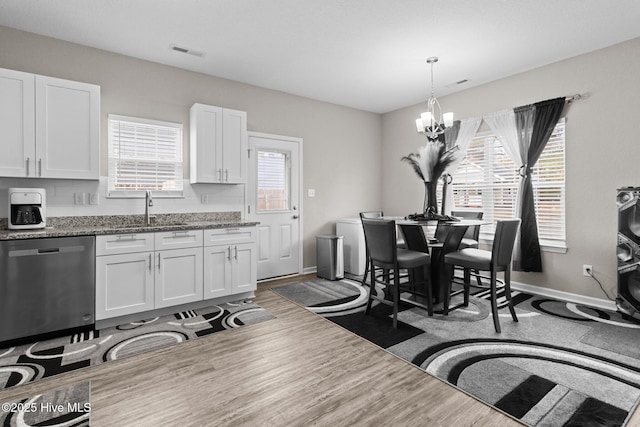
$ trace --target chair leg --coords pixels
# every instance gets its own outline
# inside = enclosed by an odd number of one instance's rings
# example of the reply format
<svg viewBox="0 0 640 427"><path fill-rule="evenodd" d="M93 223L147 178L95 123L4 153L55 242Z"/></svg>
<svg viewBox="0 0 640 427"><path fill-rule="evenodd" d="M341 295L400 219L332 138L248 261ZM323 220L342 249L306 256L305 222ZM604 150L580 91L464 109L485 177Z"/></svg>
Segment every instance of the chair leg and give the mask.
<svg viewBox="0 0 640 427"><path fill-rule="evenodd" d="M448 316L450 302L454 267L453 265L444 265L442 273L443 273L444 283L445 286L443 302L443 314Z"/></svg>
<svg viewBox="0 0 640 427"><path fill-rule="evenodd" d="M474 274L476 275L476 280L478 284L479 287L483 287L483 286L479 270L474 270Z"/></svg>
<svg viewBox="0 0 640 427"><path fill-rule="evenodd" d="M497 273L492 270L491 273L490 283L491 293L491 301L493 320L495 329L497 333L501 333L497 304L497 292L496 288L497 284L496 285Z"/></svg>
<svg viewBox="0 0 640 427"><path fill-rule="evenodd" d="M366 286L367 284L367 279L370 269L370 265L371 261L367 251L365 266L365 269L362 281L362 286Z"/></svg>
<svg viewBox="0 0 640 427"><path fill-rule="evenodd" d="M371 284L368 291L368 300L367 305L364 313L366 316L369 312L372 305L373 298L372 297L375 293L375 266L372 265L371 274ZM367 266L368 268L369 261L368 259L367 262ZM365 270L365 274L366 276L366 272Z"/></svg>
<svg viewBox="0 0 640 427"><path fill-rule="evenodd" d="M394 275L393 296L393 328L397 328L397 318L399 305L399 301L400 297L399 292L400 285L399 278L399 272L394 271Z"/></svg>
<svg viewBox="0 0 640 427"><path fill-rule="evenodd" d="M464 281L463 285L464 289L463 297L464 297L463 301L463 305L464 307L468 307L469 303L470 285L471 277L471 273L470 269L466 268L464 268Z"/></svg>
<svg viewBox="0 0 640 427"><path fill-rule="evenodd" d="M504 287L505 289L505 293L508 303L508 307L510 311L513 321L518 322L518 321L513 304L511 296L510 281L510 272L508 268L505 271L504 275L505 283Z"/></svg>
<svg viewBox="0 0 640 427"><path fill-rule="evenodd" d="M433 317L433 295L432 284L430 279L431 275L430 269L428 265L425 265L424 270L424 281L427 293L427 301L428 315Z"/></svg>

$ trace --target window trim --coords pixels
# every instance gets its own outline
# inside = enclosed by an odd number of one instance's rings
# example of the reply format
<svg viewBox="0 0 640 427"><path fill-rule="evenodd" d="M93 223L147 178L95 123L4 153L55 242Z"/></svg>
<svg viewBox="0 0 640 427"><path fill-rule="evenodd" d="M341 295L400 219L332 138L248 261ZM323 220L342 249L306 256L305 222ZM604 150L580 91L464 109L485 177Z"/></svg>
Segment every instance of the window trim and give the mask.
<svg viewBox="0 0 640 427"><path fill-rule="evenodd" d="M108 169L107 178L107 187L106 198L117 199L145 198L146 190L120 190L111 188L111 184L115 178L112 177L112 150L114 142L113 138L112 127L114 121L122 121L142 125L158 126L177 129L177 153L179 158L175 163L182 163L180 169L184 172L184 156L183 152L184 146L183 137L184 127L182 123L164 121L146 118L113 114L108 114L107 126L108 124L107 135L108 139L107 154ZM180 182L179 184L180 190L152 190L153 198L185 198L184 193L184 176L176 176L176 182Z"/></svg>

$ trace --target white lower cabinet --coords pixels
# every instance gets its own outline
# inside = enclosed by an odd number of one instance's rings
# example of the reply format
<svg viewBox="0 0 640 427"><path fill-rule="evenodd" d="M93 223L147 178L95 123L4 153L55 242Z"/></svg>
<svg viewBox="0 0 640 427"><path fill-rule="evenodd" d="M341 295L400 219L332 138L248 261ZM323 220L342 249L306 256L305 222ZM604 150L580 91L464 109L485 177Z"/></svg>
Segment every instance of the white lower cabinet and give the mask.
<svg viewBox="0 0 640 427"><path fill-rule="evenodd" d="M167 307L185 303L199 301L203 299L203 280L202 247L197 248L179 249L156 252L157 266L155 277L155 308Z"/></svg>
<svg viewBox="0 0 640 427"><path fill-rule="evenodd" d="M154 286L153 252L142 252L117 255L100 256L96 257L96 320L98 320L146 311L154 309Z"/></svg>
<svg viewBox="0 0 640 427"><path fill-rule="evenodd" d="M256 289L257 280L256 239L256 227L205 230L204 235L204 299L251 291Z"/></svg>
<svg viewBox="0 0 640 427"><path fill-rule="evenodd" d="M209 299L254 291L257 283L256 236L255 226L224 229L177 231L96 236L96 321Z"/></svg>
<svg viewBox="0 0 640 427"><path fill-rule="evenodd" d="M203 296L202 251L202 230L100 236L96 237L96 320L100 320L115 317L202 300Z"/></svg>

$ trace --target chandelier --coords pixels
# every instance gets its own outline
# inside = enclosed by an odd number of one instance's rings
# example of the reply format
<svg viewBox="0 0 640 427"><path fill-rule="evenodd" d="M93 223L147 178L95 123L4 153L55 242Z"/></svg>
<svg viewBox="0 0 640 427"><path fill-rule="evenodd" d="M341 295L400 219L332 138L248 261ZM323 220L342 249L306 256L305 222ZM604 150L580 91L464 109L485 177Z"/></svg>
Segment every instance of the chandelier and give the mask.
<svg viewBox="0 0 640 427"><path fill-rule="evenodd" d="M426 60L427 63L431 65L431 95L427 102L427 111L422 113L421 114L420 118L416 119L416 123L417 131L426 135L429 140L436 140L440 134L444 133L445 128L453 125L453 113L449 112L443 114L439 103L434 95L433 72L433 65L438 61L438 57L431 57Z"/></svg>

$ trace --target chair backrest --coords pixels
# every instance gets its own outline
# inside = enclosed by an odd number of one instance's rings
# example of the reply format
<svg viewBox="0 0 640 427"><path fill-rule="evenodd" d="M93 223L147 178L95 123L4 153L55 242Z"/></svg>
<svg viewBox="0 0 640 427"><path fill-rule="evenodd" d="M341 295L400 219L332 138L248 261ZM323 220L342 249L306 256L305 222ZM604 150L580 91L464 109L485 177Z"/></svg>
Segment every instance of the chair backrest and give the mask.
<svg viewBox="0 0 640 427"><path fill-rule="evenodd" d="M372 219L362 218L366 244L369 255L375 264L387 268L394 268L397 258L396 235L396 225L394 220Z"/></svg>
<svg viewBox="0 0 640 427"><path fill-rule="evenodd" d="M382 211L367 211L363 212L360 212L359 214L361 219L366 218L370 219L375 218L380 218L384 216Z"/></svg>
<svg viewBox="0 0 640 427"><path fill-rule="evenodd" d="M494 267L499 266L499 267L508 268L512 258L513 247L514 247L516 237L521 220L519 219L513 219L509 220L497 221L492 250L492 264Z"/></svg>
<svg viewBox="0 0 640 427"><path fill-rule="evenodd" d="M483 218L483 211L452 211L451 214L452 216L457 217L468 219L479 219L479 220ZM468 226L466 234L465 232L464 238L472 239L478 241L479 237L480 226L478 225L476 226Z"/></svg>

